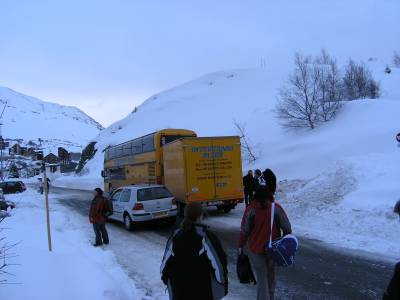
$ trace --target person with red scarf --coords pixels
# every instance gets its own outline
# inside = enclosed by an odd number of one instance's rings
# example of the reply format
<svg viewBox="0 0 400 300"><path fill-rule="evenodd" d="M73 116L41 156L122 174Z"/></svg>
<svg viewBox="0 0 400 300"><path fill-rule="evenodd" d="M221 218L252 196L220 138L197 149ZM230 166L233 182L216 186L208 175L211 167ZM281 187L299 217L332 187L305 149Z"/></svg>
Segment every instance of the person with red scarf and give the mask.
<svg viewBox="0 0 400 300"><path fill-rule="evenodd" d="M243 248L247 245L249 249L249 257L254 267L257 279L257 300L274 299L276 282L275 273L275 264L266 251L266 245L268 244L271 231L271 210L274 199L273 193L265 186L260 186L254 195L254 199L245 211L242 219L240 236L238 244L240 254ZM274 219L272 234L272 240L278 239L282 236L292 233L290 222L284 210L279 204L275 202Z"/></svg>

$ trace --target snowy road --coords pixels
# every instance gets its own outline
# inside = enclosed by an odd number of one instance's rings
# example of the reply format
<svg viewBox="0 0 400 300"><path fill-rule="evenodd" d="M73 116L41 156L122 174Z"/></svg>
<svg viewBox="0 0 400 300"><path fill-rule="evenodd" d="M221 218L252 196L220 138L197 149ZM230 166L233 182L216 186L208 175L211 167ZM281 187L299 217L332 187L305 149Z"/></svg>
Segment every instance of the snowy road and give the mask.
<svg viewBox="0 0 400 300"><path fill-rule="evenodd" d="M384 289L391 276L392 268L390 263L374 259L365 255L356 256L352 253L343 249L335 249L326 246L321 242L300 238L301 247L298 254L296 266L290 269L279 269L277 291L278 299L380 299ZM142 227L133 232L126 232L120 224L108 224L111 243L107 248L113 251L118 261L135 283L138 288L146 291L147 299L167 299L164 287L159 278L159 265L166 240L172 229L162 224L158 224ZM230 268L230 295L225 299L255 299L255 287L248 285L240 285L237 281L235 272L236 244L238 233L238 226L231 226L223 220L231 218L229 221L239 217L237 212L222 216L214 210L210 210L207 222L221 239L229 256ZM51 189L52 194L56 194L59 202L69 207L86 219L91 192L56 188ZM91 229L88 223L88 240L92 236Z"/></svg>

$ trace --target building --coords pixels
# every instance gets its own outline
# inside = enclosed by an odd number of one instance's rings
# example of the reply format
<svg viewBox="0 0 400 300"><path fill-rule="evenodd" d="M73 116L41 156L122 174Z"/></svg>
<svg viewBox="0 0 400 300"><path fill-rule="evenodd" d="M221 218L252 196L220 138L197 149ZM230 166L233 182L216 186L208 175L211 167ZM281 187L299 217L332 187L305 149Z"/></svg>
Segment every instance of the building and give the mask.
<svg viewBox="0 0 400 300"><path fill-rule="evenodd" d="M60 165L65 166L69 165L71 161L69 152L64 148L62 147L58 147L58 156L60 164Z"/></svg>
<svg viewBox="0 0 400 300"><path fill-rule="evenodd" d="M12 155L21 155L21 146L17 143L15 144L11 147L9 149L9 154Z"/></svg>
<svg viewBox="0 0 400 300"><path fill-rule="evenodd" d="M43 160L46 164L46 168L48 168L47 170L51 173L53 173L57 172L60 165L59 160L59 158L54 154L53 153L49 153L49 154L45 156Z"/></svg>

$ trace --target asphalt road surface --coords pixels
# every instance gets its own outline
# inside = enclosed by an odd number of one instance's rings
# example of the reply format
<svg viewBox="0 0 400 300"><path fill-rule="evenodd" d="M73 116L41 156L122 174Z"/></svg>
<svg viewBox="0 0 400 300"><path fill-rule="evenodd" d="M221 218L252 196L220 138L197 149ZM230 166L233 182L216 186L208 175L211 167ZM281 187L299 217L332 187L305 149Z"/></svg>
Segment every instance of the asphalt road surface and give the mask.
<svg viewBox="0 0 400 300"><path fill-rule="evenodd" d="M300 247L296 259L296 265L290 268L278 269L277 299L381 299L384 290L392 275L393 265L389 262L374 256L328 246L321 242L299 237ZM141 277L140 271L137 267L131 270L132 266L126 262L129 255L129 249L126 245L130 241L134 241L135 237L145 238L149 243L153 243L158 247L165 242L173 229L172 227L160 224L156 226L146 226L132 233L124 230L121 224L113 223L108 226L113 232L112 240L124 240L124 246L112 248L120 264L126 269L129 276L133 277L134 281L139 283L139 288L145 288L150 298L152 294L152 287L145 283L146 279ZM209 217L207 223L211 225L211 229L219 236L229 257L230 285L228 299L255 299L255 287L251 285L241 285L237 280L235 269L235 265L237 254L236 246L239 233L238 229L227 226L217 220L220 212L215 211L209 211ZM50 192L57 195L59 202L71 208L75 212L86 216L92 196L92 192L56 188L52 187Z"/></svg>

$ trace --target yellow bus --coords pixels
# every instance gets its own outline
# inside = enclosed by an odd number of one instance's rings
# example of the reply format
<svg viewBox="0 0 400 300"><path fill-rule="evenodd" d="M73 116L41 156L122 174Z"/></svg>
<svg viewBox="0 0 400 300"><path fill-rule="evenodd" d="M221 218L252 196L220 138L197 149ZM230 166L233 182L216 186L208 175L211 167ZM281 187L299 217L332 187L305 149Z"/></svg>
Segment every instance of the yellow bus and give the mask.
<svg viewBox="0 0 400 300"><path fill-rule="evenodd" d="M104 190L108 192L119 187L134 184L164 184L163 163L163 154L162 149L163 145L167 144L173 141L186 137L197 137L195 131L180 129L164 129L117 145L108 147L105 151L104 158L104 170L101 172L104 179Z"/></svg>

